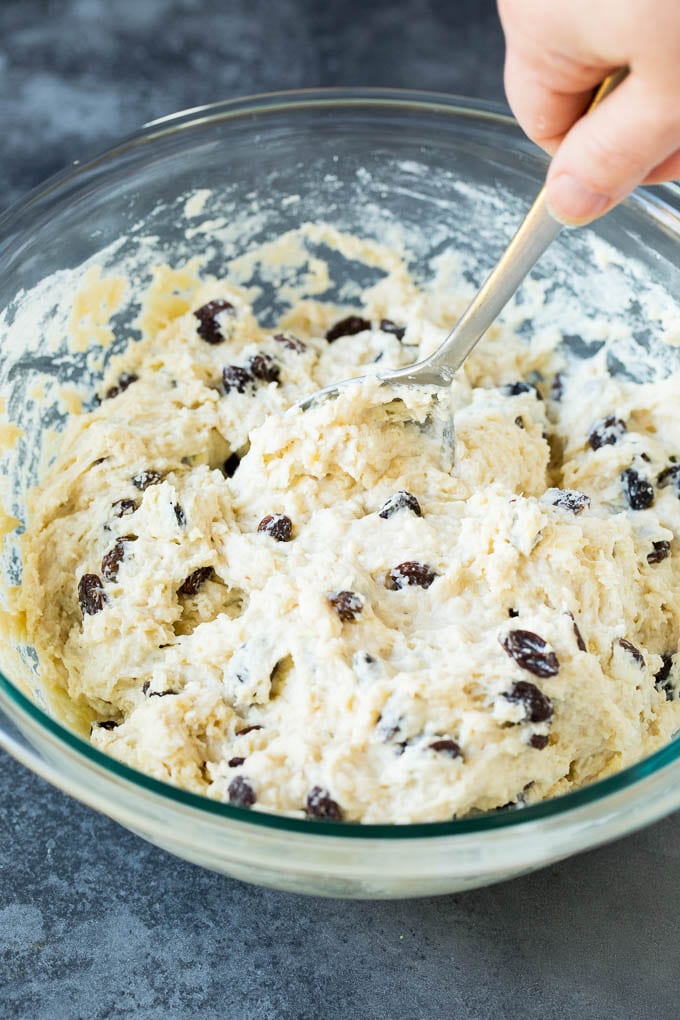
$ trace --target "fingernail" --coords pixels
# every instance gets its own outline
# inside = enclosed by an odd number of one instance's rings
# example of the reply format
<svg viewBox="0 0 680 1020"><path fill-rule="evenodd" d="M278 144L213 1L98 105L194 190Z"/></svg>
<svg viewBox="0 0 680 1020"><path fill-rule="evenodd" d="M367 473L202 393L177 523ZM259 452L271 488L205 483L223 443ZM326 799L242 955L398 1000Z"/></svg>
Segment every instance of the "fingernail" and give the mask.
<svg viewBox="0 0 680 1020"><path fill-rule="evenodd" d="M603 213L612 200L608 196L592 190L571 174L563 173L550 180L547 187L547 201L551 214L558 220L566 225L577 225L588 222Z"/></svg>

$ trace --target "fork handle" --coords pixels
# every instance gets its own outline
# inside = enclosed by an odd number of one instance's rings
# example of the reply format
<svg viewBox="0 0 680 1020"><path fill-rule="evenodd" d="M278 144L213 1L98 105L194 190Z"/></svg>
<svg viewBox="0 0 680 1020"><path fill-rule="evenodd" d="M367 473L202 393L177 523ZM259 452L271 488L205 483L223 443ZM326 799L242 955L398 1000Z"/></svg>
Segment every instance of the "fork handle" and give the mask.
<svg viewBox="0 0 680 1020"><path fill-rule="evenodd" d="M546 198L546 186L544 185L504 253L442 346L421 364L450 379L500 313L540 257L561 231L563 225L549 213ZM588 108L593 109L622 82L628 73L628 68L622 68L607 77L598 88Z"/></svg>

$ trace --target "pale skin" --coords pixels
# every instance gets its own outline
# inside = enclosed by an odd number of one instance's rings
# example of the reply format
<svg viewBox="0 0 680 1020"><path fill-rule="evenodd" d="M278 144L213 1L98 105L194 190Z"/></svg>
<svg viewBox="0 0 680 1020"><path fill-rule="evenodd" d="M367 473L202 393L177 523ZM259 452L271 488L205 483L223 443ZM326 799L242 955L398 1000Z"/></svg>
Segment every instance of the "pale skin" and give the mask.
<svg viewBox="0 0 680 1020"><path fill-rule="evenodd" d="M549 204L556 218L570 225L584 224L607 212L637 186L680 178L680 0L497 0L506 39L505 86L509 104L527 135L553 156L547 179ZM599 107L583 116L596 86L611 72L626 65L631 74Z"/></svg>

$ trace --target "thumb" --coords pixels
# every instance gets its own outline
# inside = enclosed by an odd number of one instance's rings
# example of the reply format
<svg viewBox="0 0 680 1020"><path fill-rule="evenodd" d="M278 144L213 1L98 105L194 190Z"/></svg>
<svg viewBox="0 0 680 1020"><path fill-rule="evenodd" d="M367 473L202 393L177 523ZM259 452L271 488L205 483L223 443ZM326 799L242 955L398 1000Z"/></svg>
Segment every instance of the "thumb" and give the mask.
<svg viewBox="0 0 680 1020"><path fill-rule="evenodd" d="M548 171L547 180L547 199L551 211L556 218L567 225L583 224L603 214L620 201L676 150L680 143L680 107L675 97L658 92L631 73L626 80L599 105L574 124L561 143Z"/></svg>

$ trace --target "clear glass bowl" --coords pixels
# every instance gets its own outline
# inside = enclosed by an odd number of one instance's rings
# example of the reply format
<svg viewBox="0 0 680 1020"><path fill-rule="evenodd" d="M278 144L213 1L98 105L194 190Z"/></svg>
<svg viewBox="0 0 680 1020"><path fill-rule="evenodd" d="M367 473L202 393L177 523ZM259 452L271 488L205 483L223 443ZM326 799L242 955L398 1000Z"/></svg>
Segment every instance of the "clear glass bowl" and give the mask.
<svg viewBox="0 0 680 1020"><path fill-rule="evenodd" d="M0 220L0 335L14 331L12 344L3 342L0 391L10 416L26 433L2 460L3 507L23 522L25 490L37 480L40 433L61 427L65 413L55 396L46 413L29 396L36 379L87 385L94 376L87 355L69 355L62 341L72 292L88 260L100 261L108 268L123 262L133 248L149 252L145 272L159 256L172 262L200 252L215 270L230 252L200 233L187 242L181 208L192 189L209 188L224 220L259 202L260 212L231 243L234 253L308 220L322 219L361 235L405 227L422 259L452 245L467 253L469 278L479 280L495 260L543 178L546 163L509 117L489 106L436 94L373 90L334 90L270 95L217 104L157 121L84 166L75 165L29 196ZM0 654L0 743L17 759L61 789L181 857L246 880L289 890L345 897L401 897L444 893L490 883L534 869L647 824L680 806L680 739L617 775L570 794L536 806L449 822L403 826L336 824L277 817L217 803L151 779L100 753L53 717L40 690L34 653L5 639ZM680 189L673 185L637 194L593 230L566 233L538 270L566 292L572 308L627 318L640 350L654 348L646 294L662 302L680 291ZM1 564L7 581L18 584L21 567L16 535L7 534ZM606 240L618 256L607 266L591 243L595 233ZM21 331L27 293L42 328ZM122 338L134 308L116 316ZM623 348L618 368L625 371L634 353ZM58 271L57 291L41 282ZM12 625L5 601L2 622ZM600 286L604 273L614 288Z"/></svg>

